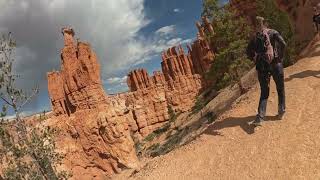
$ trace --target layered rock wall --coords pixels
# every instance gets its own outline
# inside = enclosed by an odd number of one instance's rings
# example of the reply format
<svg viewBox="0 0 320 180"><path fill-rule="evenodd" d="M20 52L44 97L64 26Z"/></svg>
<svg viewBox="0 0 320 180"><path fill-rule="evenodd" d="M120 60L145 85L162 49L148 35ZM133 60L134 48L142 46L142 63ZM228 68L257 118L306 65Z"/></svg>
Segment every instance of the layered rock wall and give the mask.
<svg viewBox="0 0 320 180"><path fill-rule="evenodd" d="M214 58L213 46L205 39L206 33L214 33L213 28L208 19L204 18L202 24L198 22L197 25L199 31L197 39L192 44L187 46L188 52L187 54L181 45L177 47L172 47L162 53L161 71L157 71L153 73L153 76L149 76L145 69L134 70L129 73L127 83L131 92L124 94L111 97L110 98L114 103L120 105L119 101L127 105L122 105L123 112L129 109L130 113L134 116L129 120L132 131L139 134L143 137L147 135L164 124L170 117L168 111L169 107L175 112L184 112L190 110L193 106L196 98L209 83L205 80L203 76L209 69Z"/></svg>
<svg viewBox="0 0 320 180"><path fill-rule="evenodd" d="M131 91L135 91L139 89L142 89L153 86L154 84L153 80L149 77L148 72L144 69L138 69L133 71L128 74L127 84L130 90Z"/></svg>

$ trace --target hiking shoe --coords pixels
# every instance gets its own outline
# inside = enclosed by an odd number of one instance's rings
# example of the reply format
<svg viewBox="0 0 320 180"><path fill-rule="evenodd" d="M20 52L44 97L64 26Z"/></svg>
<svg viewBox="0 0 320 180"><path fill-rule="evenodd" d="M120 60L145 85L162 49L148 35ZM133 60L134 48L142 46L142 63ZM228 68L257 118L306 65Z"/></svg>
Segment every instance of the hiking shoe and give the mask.
<svg viewBox="0 0 320 180"><path fill-rule="evenodd" d="M255 120L249 124L252 124L250 125L257 126L261 126L261 123L264 121L260 120Z"/></svg>
<svg viewBox="0 0 320 180"><path fill-rule="evenodd" d="M278 119L281 120L284 118L285 112L279 112L277 116Z"/></svg>

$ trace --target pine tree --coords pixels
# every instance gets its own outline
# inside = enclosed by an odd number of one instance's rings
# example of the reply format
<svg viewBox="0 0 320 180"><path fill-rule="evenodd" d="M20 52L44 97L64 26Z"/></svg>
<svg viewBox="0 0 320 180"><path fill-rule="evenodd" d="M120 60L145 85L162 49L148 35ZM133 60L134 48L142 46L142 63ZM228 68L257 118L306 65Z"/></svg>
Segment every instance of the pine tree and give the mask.
<svg viewBox="0 0 320 180"><path fill-rule="evenodd" d="M218 90L223 88L233 83L237 83L244 74L253 67L253 63L247 59L245 51L251 31L250 27L246 25L244 19L235 16L235 12L233 12L228 6L219 6L218 0L204 0L203 5L203 15L211 19L215 32L215 34L208 34L208 40L212 42L215 46L216 50L216 56L213 64L209 73L208 72L208 77L214 81L215 87Z"/></svg>

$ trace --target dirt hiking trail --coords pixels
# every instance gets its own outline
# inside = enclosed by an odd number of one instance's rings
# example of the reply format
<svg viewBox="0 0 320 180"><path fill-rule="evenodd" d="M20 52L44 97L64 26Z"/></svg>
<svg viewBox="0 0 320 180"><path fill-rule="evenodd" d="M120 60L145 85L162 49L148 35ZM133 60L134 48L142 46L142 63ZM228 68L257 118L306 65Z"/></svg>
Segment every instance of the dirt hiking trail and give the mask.
<svg viewBox="0 0 320 180"><path fill-rule="evenodd" d="M274 83L275 82L271 81L271 88L267 114L268 116L267 121L260 127L254 129L249 127L247 123L255 118L259 95L259 86L255 85L249 92L242 96L238 103L234 103L232 108L220 116L215 123L209 126L206 131L195 140L189 144L175 150L166 155L155 158L137 173L129 177L132 179L152 179L156 180L165 179L239 179L243 180L250 179L320 179L320 65L319 46L320 42L317 37L311 47L309 45L307 53L309 57L302 59L294 65L285 70L286 84L287 108L287 113L283 120L279 121L274 117L277 113L277 95ZM115 179L122 179L118 177Z"/></svg>

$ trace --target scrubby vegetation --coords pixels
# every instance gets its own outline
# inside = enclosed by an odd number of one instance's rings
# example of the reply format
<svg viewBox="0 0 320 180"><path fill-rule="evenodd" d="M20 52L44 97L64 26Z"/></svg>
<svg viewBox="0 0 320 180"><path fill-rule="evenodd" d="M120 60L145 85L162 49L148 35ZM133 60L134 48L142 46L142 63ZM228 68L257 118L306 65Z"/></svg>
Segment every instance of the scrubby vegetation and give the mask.
<svg viewBox="0 0 320 180"><path fill-rule="evenodd" d="M203 7L204 5L203 15L209 18L212 22L214 28L215 34L208 34L208 40L213 43L216 49L216 56L213 64L209 73L208 74L208 78L213 79L214 83L214 87L217 91L231 84L239 81L240 77L242 77L247 71L253 67L253 63L247 59L245 51L248 43L249 37L252 31L242 18L235 17L235 13L227 8L221 7L219 5L218 0L204 0Z"/></svg>
<svg viewBox="0 0 320 180"><path fill-rule="evenodd" d="M29 94L20 89L16 85L16 80L21 76L14 74L14 57L16 44L9 32L9 36L3 36L0 40L0 95L1 103L3 106L1 114L0 129L0 159L3 177L0 176L0 179L17 180L22 180L26 179L31 180L38 180L49 179L51 180L66 179L71 176L65 172L58 172L57 167L62 160L63 156L55 151L54 135L57 134L55 130L48 127L38 127L28 126L24 119L20 115L24 107L38 92L38 88L33 89ZM5 120L2 118L9 112L15 112L15 119Z"/></svg>
<svg viewBox="0 0 320 180"><path fill-rule="evenodd" d="M175 113L171 106L168 106L169 121L162 127L157 129L147 136L144 140L144 141L149 142L153 140L155 138L159 136L168 131L171 125L171 123L174 123L177 118L180 114L181 113Z"/></svg>
<svg viewBox="0 0 320 180"><path fill-rule="evenodd" d="M181 112L176 113L173 109L172 106L168 106L168 110L169 118L168 122L165 124L164 125L164 126L157 129L151 133L140 142L135 142L135 148L138 155L139 156L141 152L145 147L146 144L151 142L155 139L159 137L165 133L169 131L172 125L177 119L181 113ZM152 145L152 146L147 148L147 151L151 150L149 149L154 149L156 145ZM161 144L157 145L160 146L160 145Z"/></svg>
<svg viewBox="0 0 320 180"><path fill-rule="evenodd" d="M46 114L46 113L45 109L42 113L39 113L39 121L44 121L48 118Z"/></svg>
<svg viewBox="0 0 320 180"><path fill-rule="evenodd" d="M191 110L191 115L194 114L195 114L201 111L212 99L211 97L207 97L202 95L198 96L197 95L195 103Z"/></svg>
<svg viewBox="0 0 320 180"><path fill-rule="evenodd" d="M208 39L215 45L216 55L214 62L208 75L209 78L214 80L214 89L219 90L231 84L239 82L239 79L250 69L255 65L251 61L247 59L245 51L248 41L253 33L253 27L248 26L248 23L242 18L235 16L235 13L227 6L220 6L217 0L203 0L203 11L202 15L207 17L211 20L214 27L215 34L208 34ZM297 53L304 45L297 45L294 36L294 31L287 14L279 10L273 0L266 0L264 1L256 1L257 5L257 15L265 17L269 27L280 32L285 39L288 45L285 55L284 62L285 67L294 64Z"/></svg>

